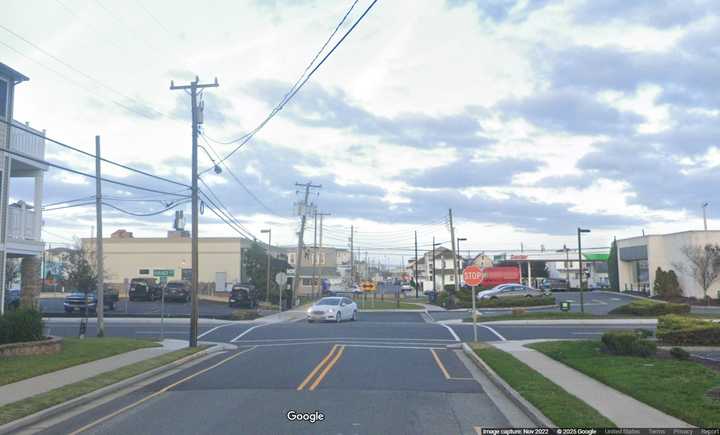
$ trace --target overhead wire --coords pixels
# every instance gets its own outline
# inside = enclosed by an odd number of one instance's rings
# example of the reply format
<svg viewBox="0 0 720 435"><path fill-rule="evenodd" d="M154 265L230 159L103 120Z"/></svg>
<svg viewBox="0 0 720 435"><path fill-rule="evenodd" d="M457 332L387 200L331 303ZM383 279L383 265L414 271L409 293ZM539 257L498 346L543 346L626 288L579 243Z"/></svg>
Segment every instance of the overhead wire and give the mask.
<svg viewBox="0 0 720 435"><path fill-rule="evenodd" d="M190 199L186 199L177 202L169 206L162 210L158 210L150 212L144 213L140 213L129 211L105 201L102 201L102 204L111 208L129 215L141 217L153 216L161 214L173 209L180 205L187 203Z"/></svg>

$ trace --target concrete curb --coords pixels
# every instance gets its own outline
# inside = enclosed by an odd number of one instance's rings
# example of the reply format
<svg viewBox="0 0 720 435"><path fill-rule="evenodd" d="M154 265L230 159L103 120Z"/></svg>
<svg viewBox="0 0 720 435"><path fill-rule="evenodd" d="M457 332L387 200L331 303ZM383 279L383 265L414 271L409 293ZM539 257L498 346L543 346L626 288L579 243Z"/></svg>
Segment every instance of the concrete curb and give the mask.
<svg viewBox="0 0 720 435"><path fill-rule="evenodd" d="M654 318L650 319L645 318L637 319L629 318L627 319L568 319L546 320L539 319L533 320L512 320L488 321L478 322L478 326L483 325L512 325L535 326L570 325L656 325L658 320ZM467 325L472 326L472 322L464 322L463 319L451 319L439 321L437 323L449 325Z"/></svg>
<svg viewBox="0 0 720 435"><path fill-rule="evenodd" d="M646 297L629 294L622 292L617 292L601 290L596 290L593 292L597 293L601 293L611 295L621 295L623 296L641 300L648 300L656 302L667 303L666 301L658 300Z"/></svg>
<svg viewBox="0 0 720 435"><path fill-rule="evenodd" d="M473 351L467 343L463 343L462 346L465 353L478 367L496 386L510 400L517 406L539 427L551 428L557 426L533 405L525 399L515 390L508 384Z"/></svg>
<svg viewBox="0 0 720 435"><path fill-rule="evenodd" d="M144 373L123 380L54 406L45 409L11 422L4 425L0 426L0 435L8 434L43 421L51 417L72 409L76 407L84 405L100 397L110 394L157 375L163 372L180 366L191 361L208 356L209 354L226 349L223 345L216 345L207 349L182 358Z"/></svg>
<svg viewBox="0 0 720 435"><path fill-rule="evenodd" d="M420 313L426 313L426 310L422 309L358 309L359 314L360 313L364 313L383 312L399 312Z"/></svg>
<svg viewBox="0 0 720 435"><path fill-rule="evenodd" d="M145 323L160 323L160 317L105 317L104 321L107 324L120 323L136 323L140 324ZM253 321L239 321L204 318L200 318L198 323L203 324L210 325L238 323L238 324L247 323ZM82 317L50 317L44 316L43 321L50 321L56 323L79 323ZM164 323L169 324L182 324L189 325L190 321L190 317L180 318L174 318L164 317ZM98 320L94 317L88 317L88 324L95 324ZM263 319L262 317L255 320Z"/></svg>

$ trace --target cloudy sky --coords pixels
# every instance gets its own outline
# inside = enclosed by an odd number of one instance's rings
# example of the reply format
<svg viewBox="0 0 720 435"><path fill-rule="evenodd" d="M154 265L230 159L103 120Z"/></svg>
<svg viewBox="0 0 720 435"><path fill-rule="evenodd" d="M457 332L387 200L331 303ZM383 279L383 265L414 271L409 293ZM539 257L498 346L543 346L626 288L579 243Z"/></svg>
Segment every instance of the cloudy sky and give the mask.
<svg viewBox="0 0 720 435"><path fill-rule="evenodd" d="M709 227L719 225L720 201L717 197L720 120L720 3L713 0L518 0L381 0L278 115L226 162L242 186L227 172L203 174L203 181L252 234L260 235L260 229L271 226L277 243L292 243L298 226L292 203L299 198L294 183L312 181L323 186L312 198L326 217L325 244L345 245L351 223L358 227L357 246L394 259L413 244L413 231L417 229L420 245L449 240L446 219L448 207L454 211L458 236L468 238L462 249L551 249L574 244L578 225L592 229L585 242L589 246L607 246L612 238L702 228L701 204L708 200ZM31 78L17 88L15 118L47 131L48 136L92 152L96 133L101 135L105 157L184 182L189 182L190 150L189 99L183 92L169 90L170 79L183 84L198 74L202 82L218 78L220 87L205 91L204 133L215 153L226 156L235 146L216 143L238 138L261 122L301 75L353 1L220 0L204 2L140 0L5 0L0 25L0 60ZM79 206L45 213L46 240L59 241L90 234L95 209ZM45 183L45 204L94 195L93 180L51 169ZM172 212L142 219L106 209L104 231L125 228L140 236L162 235L170 226ZM114 205L140 214L163 209L173 197L104 185ZM92 172L93 161L48 143L47 160ZM178 192L178 186L104 166L108 177L169 192ZM201 219L201 235L235 235L206 209ZM359 0L329 46L333 45L368 6L371 0ZM27 198L30 185L14 179L13 198ZM211 163L202 155L201 168Z"/></svg>

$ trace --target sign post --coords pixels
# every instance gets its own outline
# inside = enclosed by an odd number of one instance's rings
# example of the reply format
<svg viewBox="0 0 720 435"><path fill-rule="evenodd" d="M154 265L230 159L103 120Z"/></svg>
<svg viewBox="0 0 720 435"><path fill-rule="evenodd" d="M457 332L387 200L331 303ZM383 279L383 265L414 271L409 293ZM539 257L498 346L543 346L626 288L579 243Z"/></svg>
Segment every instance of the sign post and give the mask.
<svg viewBox="0 0 720 435"><path fill-rule="evenodd" d="M482 283L483 277L483 273L481 269L477 266L471 265L464 269L463 274L463 279L466 284L471 286L472 311L473 325L473 329L474 341L477 342L477 330L476 307L476 296L475 292L476 286Z"/></svg>
<svg viewBox="0 0 720 435"><path fill-rule="evenodd" d="M279 301L278 305L279 307L279 311L282 312L282 295L285 290L285 289L287 282L287 274L283 272L280 272L275 275L275 281L277 284L279 288Z"/></svg>

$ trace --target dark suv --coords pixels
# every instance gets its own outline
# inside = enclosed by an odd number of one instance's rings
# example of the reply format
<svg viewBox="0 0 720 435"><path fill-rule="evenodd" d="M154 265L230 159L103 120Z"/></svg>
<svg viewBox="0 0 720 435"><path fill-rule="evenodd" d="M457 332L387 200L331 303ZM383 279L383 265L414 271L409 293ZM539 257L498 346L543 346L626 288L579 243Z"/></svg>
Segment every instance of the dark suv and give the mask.
<svg viewBox="0 0 720 435"><path fill-rule="evenodd" d="M229 298L229 307L254 308L257 306L257 295L255 286L251 284L235 284L232 288Z"/></svg>
<svg viewBox="0 0 720 435"><path fill-rule="evenodd" d="M154 278L134 278L130 281L129 296L129 301L143 300L152 301L160 299L162 294L162 289L161 287Z"/></svg>
<svg viewBox="0 0 720 435"><path fill-rule="evenodd" d="M189 302L191 297L191 287L189 283L185 281L172 281L167 284L165 288L165 300L172 300L184 302Z"/></svg>
<svg viewBox="0 0 720 435"><path fill-rule="evenodd" d="M74 311L84 312L86 308L90 312L95 312L97 304L97 297L95 292L91 292L86 294L82 292L74 292L67 295L63 303L64 309L68 314ZM106 288L104 292L104 310L115 310L115 305L118 301L118 292L108 288Z"/></svg>

